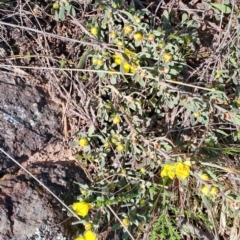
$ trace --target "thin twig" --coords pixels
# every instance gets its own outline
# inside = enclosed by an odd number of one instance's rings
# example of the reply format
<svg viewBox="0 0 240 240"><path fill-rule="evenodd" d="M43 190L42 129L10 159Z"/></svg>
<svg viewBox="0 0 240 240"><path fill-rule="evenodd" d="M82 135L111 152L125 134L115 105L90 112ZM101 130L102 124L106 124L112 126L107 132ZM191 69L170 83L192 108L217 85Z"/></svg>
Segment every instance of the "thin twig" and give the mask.
<svg viewBox="0 0 240 240"><path fill-rule="evenodd" d="M41 67L23 66L17 65L19 66L13 65L15 66L2 64L1 63L0 67L10 67L28 69L47 70L47 69L52 70L65 71L69 71L88 72L92 72L97 73L95 72L104 73L109 73L114 74L123 75L121 72L111 72L108 70L99 70L87 69L69 68L64 68L64 69L57 67ZM190 84L184 83L179 81L169 80L165 80L165 82L169 83L173 83L173 84L185 86L200 89L205 90L210 92L214 91L216 92L218 91L213 88L206 88ZM124 75L129 76L133 76L135 74L129 73L124 73ZM156 80L158 79L156 78L151 78ZM1 20L0 22L1 24ZM220 92L219 90L218 92Z"/></svg>
<svg viewBox="0 0 240 240"><path fill-rule="evenodd" d="M132 240L136 240L134 238L127 228L127 226L126 228L121 220L109 205L107 205L108 208L113 214L116 218L121 224L124 228L125 230L129 235Z"/></svg>
<svg viewBox="0 0 240 240"><path fill-rule="evenodd" d="M37 33L46 35L47 36L59 39L64 41L68 41L70 42L82 44L88 46L92 46L100 48L104 47L103 46L104 44L105 48L107 44L106 44L99 42L95 43L91 42L87 42L74 39L62 36L61 36L47 32L42 31L35 29L27 27L14 24L8 23L1 21L0 20L0 24L16 28L18 28L30 31ZM98 40L94 39L92 40L96 41Z"/></svg>

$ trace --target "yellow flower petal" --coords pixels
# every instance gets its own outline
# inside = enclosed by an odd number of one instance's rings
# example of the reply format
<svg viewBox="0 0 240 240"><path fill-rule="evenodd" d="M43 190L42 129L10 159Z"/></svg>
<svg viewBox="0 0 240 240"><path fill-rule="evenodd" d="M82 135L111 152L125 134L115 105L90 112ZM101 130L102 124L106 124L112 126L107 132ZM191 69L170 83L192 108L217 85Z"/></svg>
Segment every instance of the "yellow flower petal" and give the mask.
<svg viewBox="0 0 240 240"><path fill-rule="evenodd" d="M201 190L202 193L207 196L208 195L210 190L208 186L203 186Z"/></svg>
<svg viewBox="0 0 240 240"><path fill-rule="evenodd" d="M181 163L177 163L175 164L176 168L176 175L180 180L184 180L185 179L189 176L190 172L190 168L187 164Z"/></svg>
<svg viewBox="0 0 240 240"><path fill-rule="evenodd" d="M123 63L124 74L125 73L129 73L130 69L130 67L131 67L129 63Z"/></svg>
<svg viewBox="0 0 240 240"><path fill-rule="evenodd" d="M85 238L81 236L74 239L75 240L85 240Z"/></svg>
<svg viewBox="0 0 240 240"><path fill-rule="evenodd" d="M124 52L128 57L132 57L136 55L136 53L126 48L125 48Z"/></svg>
<svg viewBox="0 0 240 240"><path fill-rule="evenodd" d="M79 216L86 217L84 216L88 215L89 210L92 208L92 205L83 201L75 203L72 206L72 208Z"/></svg>
<svg viewBox="0 0 240 240"><path fill-rule="evenodd" d="M219 192L219 188L214 186L213 186L210 191L210 193L212 196L216 196Z"/></svg>
<svg viewBox="0 0 240 240"><path fill-rule="evenodd" d="M122 62L123 61L119 58L114 58L114 62L116 65L120 65Z"/></svg>
<svg viewBox="0 0 240 240"><path fill-rule="evenodd" d="M166 164L161 172L161 174L160 174L162 178L167 176L171 179L174 179L175 175L175 167L174 165L170 165Z"/></svg>
<svg viewBox="0 0 240 240"><path fill-rule="evenodd" d="M93 232L90 230L89 230L85 232L84 235L84 239L87 240L97 240L97 235Z"/></svg>
<svg viewBox="0 0 240 240"><path fill-rule="evenodd" d="M131 73L135 73L137 69L137 67L132 65L130 67L130 71Z"/></svg>
<svg viewBox="0 0 240 240"><path fill-rule="evenodd" d="M125 227L128 227L130 224L130 220L128 218L124 218L123 220L122 218L122 222Z"/></svg>
<svg viewBox="0 0 240 240"><path fill-rule="evenodd" d="M88 231L92 229L92 224L90 222L86 222L88 223L85 223L84 227L86 231Z"/></svg>
<svg viewBox="0 0 240 240"><path fill-rule="evenodd" d="M185 162L184 160L184 164L188 165L190 168L191 166L192 165L190 160L186 160Z"/></svg>

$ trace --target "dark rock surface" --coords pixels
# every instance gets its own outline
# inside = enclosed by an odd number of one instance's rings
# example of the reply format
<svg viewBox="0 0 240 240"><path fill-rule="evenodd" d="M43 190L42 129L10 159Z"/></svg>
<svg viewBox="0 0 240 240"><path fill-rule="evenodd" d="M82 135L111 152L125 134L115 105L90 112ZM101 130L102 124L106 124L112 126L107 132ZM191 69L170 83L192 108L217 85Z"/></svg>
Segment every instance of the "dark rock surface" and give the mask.
<svg viewBox="0 0 240 240"><path fill-rule="evenodd" d="M48 143L55 141L60 138L61 116L57 110L56 106L48 104L47 96L43 89L39 87L35 87L25 84L19 84L20 80L17 78L2 71L0 74L0 144L12 157L16 158L21 162L26 161L29 156L45 147ZM0 163L0 176L3 176L7 172L14 171L15 167L14 163L13 163L8 160L1 154Z"/></svg>
<svg viewBox="0 0 240 240"><path fill-rule="evenodd" d="M42 88L25 84L19 84L19 79L5 72L0 72L0 148L4 149L8 154L14 158L57 195L65 204L69 205L74 202L79 194L79 187L76 182L86 183L85 174L71 155L68 148L64 146L61 135L61 114L58 106L52 104L47 95ZM15 163L2 153L0 153L0 240L70 240L81 230L79 225L72 226L71 223L77 219L67 217L67 212L60 203L41 186L16 165Z"/></svg>

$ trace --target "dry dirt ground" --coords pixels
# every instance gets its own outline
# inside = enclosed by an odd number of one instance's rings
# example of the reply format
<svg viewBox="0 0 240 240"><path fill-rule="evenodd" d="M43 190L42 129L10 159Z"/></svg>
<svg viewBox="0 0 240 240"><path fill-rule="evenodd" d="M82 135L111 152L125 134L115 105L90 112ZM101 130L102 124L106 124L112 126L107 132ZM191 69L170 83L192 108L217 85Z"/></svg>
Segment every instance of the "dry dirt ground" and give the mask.
<svg viewBox="0 0 240 240"><path fill-rule="evenodd" d="M23 82L19 84L19 78L4 71L0 71L0 147L17 160L55 193L61 199L68 205L72 204L76 200L76 196L79 195L79 187L75 182L86 183L85 174L72 158L70 151L64 148L63 139L61 135L61 115L59 110L59 106L50 101L44 90L40 87L27 85ZM79 225L71 226L74 218L68 218L67 213L59 203L36 182L23 171L13 162L1 152L0 160L0 240L6 240L10 239L12 240L69 239L78 232Z"/></svg>

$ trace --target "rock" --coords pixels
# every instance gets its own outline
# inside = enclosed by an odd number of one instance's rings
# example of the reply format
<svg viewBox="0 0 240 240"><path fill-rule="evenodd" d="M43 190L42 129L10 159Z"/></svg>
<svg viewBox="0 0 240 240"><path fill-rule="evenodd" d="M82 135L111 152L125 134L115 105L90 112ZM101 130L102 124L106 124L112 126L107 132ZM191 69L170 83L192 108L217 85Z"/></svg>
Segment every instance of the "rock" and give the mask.
<svg viewBox="0 0 240 240"><path fill-rule="evenodd" d="M22 84L18 84L19 81L11 75L1 71L0 76L0 147L2 147L13 157L18 159L20 163L25 161L34 153L45 147L49 143L61 138L60 132L61 122L61 115L55 106L49 101L46 93L44 93L43 89L37 86L33 86ZM13 172L16 166L13 162L9 161L5 156L1 154L0 161L0 176L2 176L6 173Z"/></svg>

